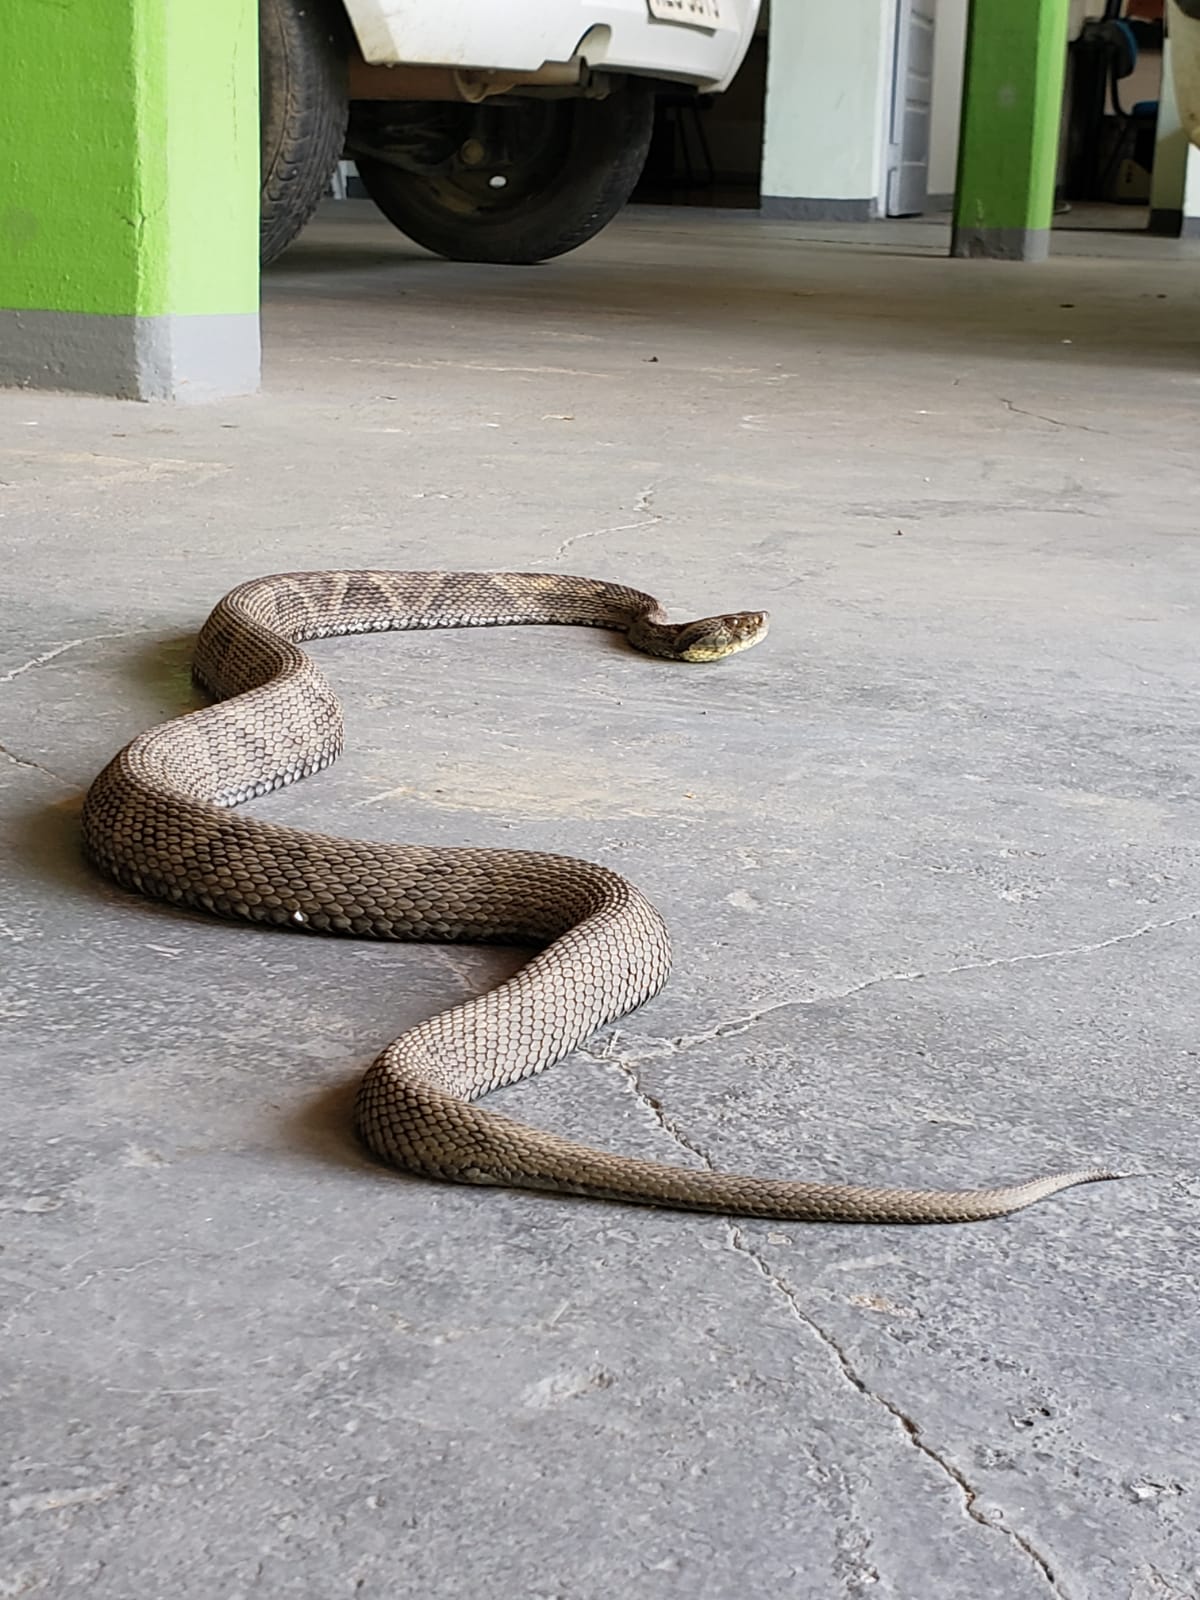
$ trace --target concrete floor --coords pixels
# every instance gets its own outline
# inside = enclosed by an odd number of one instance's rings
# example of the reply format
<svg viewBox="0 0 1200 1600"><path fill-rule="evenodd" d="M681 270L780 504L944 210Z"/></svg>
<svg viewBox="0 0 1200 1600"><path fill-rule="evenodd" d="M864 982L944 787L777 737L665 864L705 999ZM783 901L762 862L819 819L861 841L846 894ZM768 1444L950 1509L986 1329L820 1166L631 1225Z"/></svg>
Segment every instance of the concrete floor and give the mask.
<svg viewBox="0 0 1200 1600"><path fill-rule="evenodd" d="M670 1600L1180 1600L1200 1594L1197 1002L1200 545L1196 541L1200 249L1132 236L1071 234L1044 268L946 261L944 229L917 224L844 231L642 211L573 256L535 271L456 267L425 257L355 203L326 215L266 279L264 397L191 411L13 393L0 397L0 545L10 593L0 664L6 854L0 932L5 959L5 1532L0 1596ZM767 605L774 628L764 647L709 670L650 663L600 635L549 630L359 639L314 648L347 699L350 749L336 769L258 805L262 814L368 837L546 846L615 864L651 893L675 932L678 971L664 995L541 1080L501 1098L516 1114L628 1152L770 1173L963 1185L1100 1160L1148 1175L1073 1192L997 1224L926 1230L743 1223L408 1180L367 1163L347 1128L353 1083L385 1038L513 967L506 953L339 944L208 921L120 894L80 864L76 834L81 789L129 736L189 705L188 642L214 600L251 574L336 565L550 568L617 578L654 590L680 615Z"/></svg>

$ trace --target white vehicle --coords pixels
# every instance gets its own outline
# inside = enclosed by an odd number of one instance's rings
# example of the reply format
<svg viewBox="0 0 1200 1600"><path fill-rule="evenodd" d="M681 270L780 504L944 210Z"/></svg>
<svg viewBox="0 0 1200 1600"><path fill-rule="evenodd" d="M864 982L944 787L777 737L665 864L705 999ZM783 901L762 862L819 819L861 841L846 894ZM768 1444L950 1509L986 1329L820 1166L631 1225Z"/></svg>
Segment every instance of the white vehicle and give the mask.
<svg viewBox="0 0 1200 1600"><path fill-rule="evenodd" d="M428 249L452 259L527 264L571 250L599 231L624 204L642 171L652 130L656 88L716 93L729 84L749 47L761 0L260 0L262 127L261 257L272 261L300 231L325 192L338 158L352 158L369 196L395 227Z"/></svg>

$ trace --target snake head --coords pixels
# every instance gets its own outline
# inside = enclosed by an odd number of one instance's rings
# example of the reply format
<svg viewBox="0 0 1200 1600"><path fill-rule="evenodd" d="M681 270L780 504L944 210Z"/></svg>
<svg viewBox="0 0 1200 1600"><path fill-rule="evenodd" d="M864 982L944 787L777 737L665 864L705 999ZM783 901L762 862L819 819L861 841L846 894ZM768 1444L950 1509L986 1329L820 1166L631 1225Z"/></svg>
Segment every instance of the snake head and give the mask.
<svg viewBox="0 0 1200 1600"><path fill-rule="evenodd" d="M675 637L673 653L677 659L690 662L714 661L754 645L766 635L769 625L768 613L759 611L746 611L702 619L680 626Z"/></svg>

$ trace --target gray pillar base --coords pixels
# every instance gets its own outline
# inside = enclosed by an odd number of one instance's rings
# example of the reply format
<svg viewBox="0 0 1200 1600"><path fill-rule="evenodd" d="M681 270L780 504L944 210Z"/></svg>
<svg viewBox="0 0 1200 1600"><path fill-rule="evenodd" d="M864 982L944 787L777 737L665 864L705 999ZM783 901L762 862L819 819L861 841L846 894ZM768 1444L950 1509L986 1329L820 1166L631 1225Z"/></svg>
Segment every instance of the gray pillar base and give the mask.
<svg viewBox="0 0 1200 1600"><path fill-rule="evenodd" d="M1039 262L1048 259L1050 247L1050 229L956 227L953 232L950 251L951 257Z"/></svg>
<svg viewBox="0 0 1200 1600"><path fill-rule="evenodd" d="M260 373L259 321L256 314L180 315L129 317L81 313L0 310L0 385L87 393L132 399L198 402L258 392Z"/></svg>
<svg viewBox="0 0 1200 1600"><path fill-rule="evenodd" d="M765 218L799 222L859 222L877 220L879 215L877 203L872 199L835 199L796 197L780 197L763 195L761 199L760 214Z"/></svg>
<svg viewBox="0 0 1200 1600"><path fill-rule="evenodd" d="M1186 216L1181 209L1153 208L1150 213L1148 231L1152 234L1183 239L1193 239L1200 238L1200 217Z"/></svg>
<svg viewBox="0 0 1200 1600"><path fill-rule="evenodd" d="M1176 208L1160 208L1156 207L1151 209L1148 224L1148 231L1152 234L1168 237L1181 237L1184 219L1182 209Z"/></svg>

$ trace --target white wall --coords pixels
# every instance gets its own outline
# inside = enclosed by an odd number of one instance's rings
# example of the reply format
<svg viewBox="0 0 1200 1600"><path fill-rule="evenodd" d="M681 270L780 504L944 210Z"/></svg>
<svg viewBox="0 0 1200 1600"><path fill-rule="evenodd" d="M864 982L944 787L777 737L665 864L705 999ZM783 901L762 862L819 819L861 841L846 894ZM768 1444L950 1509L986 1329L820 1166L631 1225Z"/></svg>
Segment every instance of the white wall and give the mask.
<svg viewBox="0 0 1200 1600"><path fill-rule="evenodd" d="M771 9L761 190L764 197L847 200L877 203L882 193L884 133L889 103L895 0L838 0L834 5L818 5L812 0L776 0Z"/></svg>

